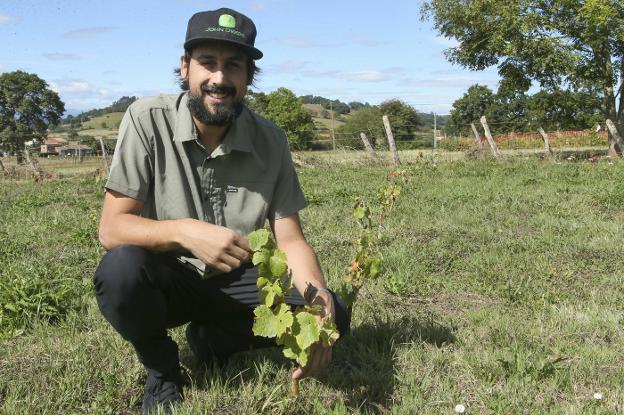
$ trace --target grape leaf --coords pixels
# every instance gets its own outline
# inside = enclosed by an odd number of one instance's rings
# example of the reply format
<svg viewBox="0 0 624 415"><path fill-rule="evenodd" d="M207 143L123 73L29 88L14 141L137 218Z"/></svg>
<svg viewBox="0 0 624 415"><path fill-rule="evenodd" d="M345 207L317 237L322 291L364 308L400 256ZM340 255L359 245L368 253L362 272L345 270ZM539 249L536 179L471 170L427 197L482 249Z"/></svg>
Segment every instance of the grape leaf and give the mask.
<svg viewBox="0 0 624 415"><path fill-rule="evenodd" d="M248 235L249 244L252 251L258 251L263 248L269 243L270 239L270 232L266 229L259 229L252 232Z"/></svg>
<svg viewBox="0 0 624 415"><path fill-rule="evenodd" d="M327 346L332 346L339 338L340 334L333 320L327 319L321 329L320 334L320 339L323 344Z"/></svg>
<svg viewBox="0 0 624 415"><path fill-rule="evenodd" d="M267 337L274 337L282 335L293 323L293 315L288 305L282 303L272 309L265 305L261 305L255 308L254 311L255 319L253 327L253 333L258 336Z"/></svg>
<svg viewBox="0 0 624 415"><path fill-rule="evenodd" d="M286 334L280 338L281 344L283 344L283 353L286 358L297 361L296 362L303 367L303 366L307 365L308 359L308 354L309 350L306 349L302 350L299 346L294 336Z"/></svg>
<svg viewBox="0 0 624 415"><path fill-rule="evenodd" d="M270 267L272 275L278 278L282 276L286 272L287 268L287 261L286 256L284 252L278 249L277 248L270 258Z"/></svg>
<svg viewBox="0 0 624 415"><path fill-rule="evenodd" d="M260 303L270 307L275 303L276 298L283 298L283 291L278 281L274 283L268 283L260 290L259 295Z"/></svg>
<svg viewBox="0 0 624 415"><path fill-rule="evenodd" d="M285 272L282 276L279 281L281 286L284 291L284 293L286 296L293 287L292 282L292 276L290 271L286 273Z"/></svg>
<svg viewBox="0 0 624 415"><path fill-rule="evenodd" d="M261 288L267 285L270 281L268 278L259 276L257 280L257 284L258 288Z"/></svg>
<svg viewBox="0 0 624 415"><path fill-rule="evenodd" d="M269 250L265 248L261 248L260 250L255 251L253 256L252 259L252 263L257 266L257 265L262 264L268 264L271 256L271 254Z"/></svg>
<svg viewBox="0 0 624 415"><path fill-rule="evenodd" d="M354 217L359 220L365 217L365 208L359 206L354 209Z"/></svg>
<svg viewBox="0 0 624 415"><path fill-rule="evenodd" d="M307 349L311 345L319 340L319 329L316 317L312 314L308 312L301 312L296 315L297 325L297 331L293 330L297 343L302 350Z"/></svg>
<svg viewBox="0 0 624 415"><path fill-rule="evenodd" d="M374 279L379 275L381 266L381 260L377 257L368 257L365 263L365 267L368 271L368 276L372 279Z"/></svg>

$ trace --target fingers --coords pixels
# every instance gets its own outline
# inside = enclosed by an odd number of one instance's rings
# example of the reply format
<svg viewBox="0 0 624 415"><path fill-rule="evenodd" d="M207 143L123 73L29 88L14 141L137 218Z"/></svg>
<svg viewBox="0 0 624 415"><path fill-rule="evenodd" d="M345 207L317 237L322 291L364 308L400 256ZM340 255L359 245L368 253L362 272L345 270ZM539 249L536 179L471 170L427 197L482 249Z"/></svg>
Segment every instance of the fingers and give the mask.
<svg viewBox="0 0 624 415"><path fill-rule="evenodd" d="M235 242L238 247L244 250L247 254L247 256L251 249L250 248L248 239L244 236L238 234L238 238L236 238Z"/></svg>
<svg viewBox="0 0 624 415"><path fill-rule="evenodd" d="M303 378L304 376L304 371L302 367L298 366L292 372L292 379L297 380L299 380Z"/></svg>

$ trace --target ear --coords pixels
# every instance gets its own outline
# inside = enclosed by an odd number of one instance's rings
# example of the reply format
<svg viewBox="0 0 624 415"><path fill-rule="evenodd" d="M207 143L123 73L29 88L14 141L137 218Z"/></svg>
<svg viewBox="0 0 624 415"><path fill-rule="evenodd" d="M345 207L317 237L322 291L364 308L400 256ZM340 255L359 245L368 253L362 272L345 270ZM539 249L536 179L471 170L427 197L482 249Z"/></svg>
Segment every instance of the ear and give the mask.
<svg viewBox="0 0 624 415"><path fill-rule="evenodd" d="M180 76L181 78L186 80L188 76L188 69L190 61L185 60L185 56L183 54L180 58Z"/></svg>

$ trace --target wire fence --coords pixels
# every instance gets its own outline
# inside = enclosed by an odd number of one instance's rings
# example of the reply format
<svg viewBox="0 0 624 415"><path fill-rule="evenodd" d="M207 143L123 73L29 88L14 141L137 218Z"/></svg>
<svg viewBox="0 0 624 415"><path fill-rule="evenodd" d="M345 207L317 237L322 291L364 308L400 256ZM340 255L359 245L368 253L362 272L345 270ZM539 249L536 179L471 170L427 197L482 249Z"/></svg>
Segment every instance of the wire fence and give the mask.
<svg viewBox="0 0 624 415"><path fill-rule="evenodd" d="M398 150L419 150L434 149L442 151L472 151L480 147L479 142L487 149L488 143L480 124L476 124L480 135L478 142L474 135L451 135L446 132L444 126L437 128L407 123L391 122L391 129ZM371 120L357 131L347 132L340 128L321 127L317 126L294 130L285 130L287 136L291 137L302 134L307 134L308 140L301 149L314 150L363 150L365 146L359 134L364 133L374 149L383 151L389 149L387 135L381 120ZM592 129L572 131L547 131L552 150L574 148L608 148L608 135L605 127L597 126ZM495 133L505 122L490 123L493 132L493 139L500 150L544 151L544 140L533 125L521 126L518 132ZM95 155L99 154L100 144L96 137L79 137L65 140L81 144L90 144ZM29 147L34 156L39 155L40 142L36 142ZM107 148L114 149L114 141L107 137L103 139ZM14 154L4 153L0 150L0 155L8 156ZM48 137L55 137L54 132ZM471 126L467 125L466 131Z"/></svg>

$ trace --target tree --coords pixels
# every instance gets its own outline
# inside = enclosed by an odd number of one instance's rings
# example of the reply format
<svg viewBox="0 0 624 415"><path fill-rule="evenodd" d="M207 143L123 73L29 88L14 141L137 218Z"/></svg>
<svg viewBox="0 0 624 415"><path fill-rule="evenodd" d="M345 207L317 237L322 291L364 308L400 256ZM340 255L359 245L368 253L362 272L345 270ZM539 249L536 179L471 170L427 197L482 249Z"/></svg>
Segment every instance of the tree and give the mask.
<svg viewBox="0 0 624 415"><path fill-rule="evenodd" d="M414 134L422 124L422 123L416 111L413 107L402 101L397 99L393 99L382 102L379 106L382 115L387 115L392 127L394 138L398 141L412 140L414 138Z"/></svg>
<svg viewBox="0 0 624 415"><path fill-rule="evenodd" d="M569 89L575 90L594 89L601 91L602 99L601 111L603 118L610 118L617 124L620 131L624 132L624 20L624 3L620 0L527 0L519 1L497 0L428 0L422 8L423 17L432 16L435 27L444 37L457 39L458 45L446 51L447 59L469 69L480 70L497 65L502 87L526 92L535 80L546 90ZM609 153L621 153L613 138L609 137Z"/></svg>
<svg viewBox="0 0 624 415"><path fill-rule="evenodd" d="M357 111L353 112L351 116L347 119L345 123L336 130L336 134L340 137L340 141L343 145L354 148L362 148L363 144L360 137L360 133L365 133L370 142L377 147L385 141L385 134L382 119L382 114L380 110L377 106L364 107Z"/></svg>
<svg viewBox="0 0 624 415"><path fill-rule="evenodd" d="M254 92L248 89L245 99L245 105L250 109L260 115L264 115L266 111L267 103L267 96L262 92Z"/></svg>
<svg viewBox="0 0 624 415"><path fill-rule="evenodd" d="M597 124L604 122L603 112L601 108L602 101L600 95L587 91L581 91L577 92L557 90L555 91L540 91L532 96L527 103L527 115L533 126L541 126L547 130L578 130L591 128Z"/></svg>
<svg viewBox="0 0 624 415"><path fill-rule="evenodd" d="M358 101L351 101L353 102L349 102L348 105L351 110L352 111L356 111L364 107L370 107L370 105L367 101L367 103L363 103Z"/></svg>
<svg viewBox="0 0 624 415"><path fill-rule="evenodd" d="M481 116L485 115L491 122L499 121L491 118L491 109L496 100L495 94L486 86L476 84L469 87L466 93L460 98L453 103L453 107L450 112L450 120L446 131L451 134L470 134L471 128L469 123L478 123Z"/></svg>
<svg viewBox="0 0 624 415"><path fill-rule="evenodd" d="M308 148L314 136L314 125L311 115L303 108L301 99L297 98L293 92L286 88L281 87L266 96L266 107L264 116L286 131L291 149L295 149L299 150Z"/></svg>
<svg viewBox="0 0 624 415"><path fill-rule="evenodd" d="M600 97L590 91L578 91L556 90L552 91L542 90L533 95L527 95L521 92L500 89L496 94L486 87L476 84L470 87L464 95L453 103L449 124L445 130L450 134L461 135L471 135L470 123L474 123L478 126L480 116L485 115L493 133L502 133L512 131L534 131L540 126L547 130L574 130L591 128L597 123L601 121L600 108Z"/></svg>
<svg viewBox="0 0 624 415"><path fill-rule="evenodd" d="M47 83L36 75L20 71L2 73L0 77L0 145L8 151L17 153L18 163L23 163L23 153L26 141L33 140L37 142L46 136L48 127L56 125L59 121L64 111L64 104L60 99L57 93L49 89Z"/></svg>

